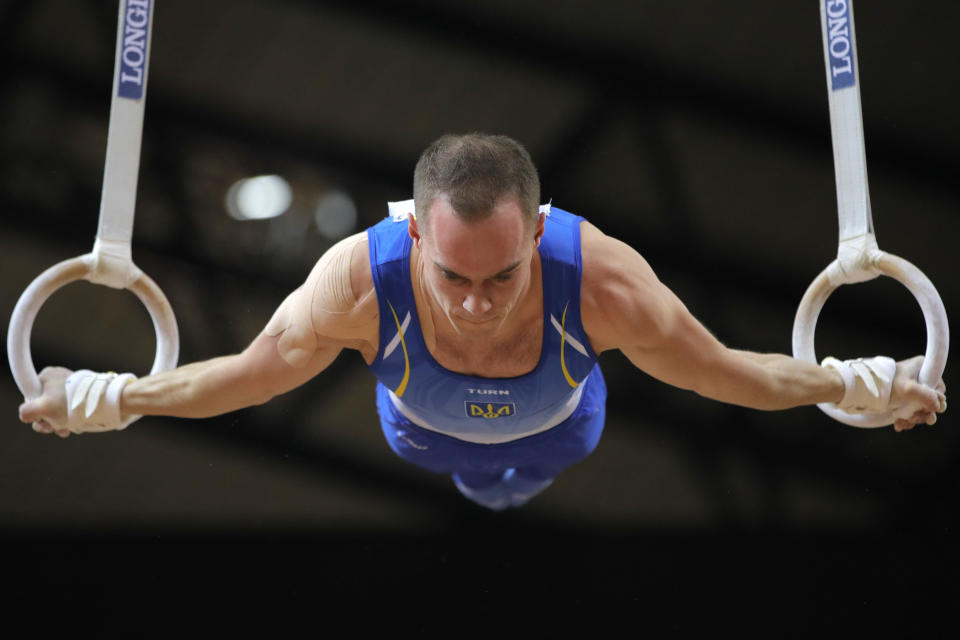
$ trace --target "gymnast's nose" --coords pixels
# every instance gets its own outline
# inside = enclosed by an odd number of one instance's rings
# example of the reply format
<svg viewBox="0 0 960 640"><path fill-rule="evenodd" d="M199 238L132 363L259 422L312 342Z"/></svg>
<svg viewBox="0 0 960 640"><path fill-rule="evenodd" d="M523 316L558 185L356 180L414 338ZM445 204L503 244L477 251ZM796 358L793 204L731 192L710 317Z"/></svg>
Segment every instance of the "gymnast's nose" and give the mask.
<svg viewBox="0 0 960 640"><path fill-rule="evenodd" d="M492 309L492 302L487 298L473 293L469 293L464 298L462 305L464 309L474 316L481 316Z"/></svg>

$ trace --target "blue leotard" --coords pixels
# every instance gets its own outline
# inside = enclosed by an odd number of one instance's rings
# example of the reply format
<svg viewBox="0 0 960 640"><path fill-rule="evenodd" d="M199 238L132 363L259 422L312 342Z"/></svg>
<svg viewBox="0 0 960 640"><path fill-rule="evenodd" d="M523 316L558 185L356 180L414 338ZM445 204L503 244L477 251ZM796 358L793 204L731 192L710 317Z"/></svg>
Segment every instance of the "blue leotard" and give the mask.
<svg viewBox="0 0 960 640"><path fill-rule="evenodd" d="M393 450L405 459L433 471L454 474L459 488L487 489L509 477L515 485L526 480L547 484L560 470L590 454L599 439L604 420L605 384L580 319L580 217L554 207L546 207L545 231L539 247L543 288L543 340L539 362L528 374L510 378L485 378L454 373L440 366L426 348L415 303L410 274L410 239L405 215L391 215L368 230L370 262L380 313L380 333L377 357L369 367L378 379L377 398L384 433Z"/></svg>

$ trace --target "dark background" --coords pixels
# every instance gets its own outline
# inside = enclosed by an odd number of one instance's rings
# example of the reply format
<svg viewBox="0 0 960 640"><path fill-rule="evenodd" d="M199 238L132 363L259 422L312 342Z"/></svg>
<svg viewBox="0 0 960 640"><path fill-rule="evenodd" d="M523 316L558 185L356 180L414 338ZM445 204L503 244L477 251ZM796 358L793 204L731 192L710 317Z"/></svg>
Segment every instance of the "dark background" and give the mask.
<svg viewBox="0 0 960 640"><path fill-rule="evenodd" d="M260 407L205 421L143 419L123 433L61 439L37 435L15 418L20 396L10 375L0 379L0 527L5 581L15 586L10 612L37 611L33 624L76 623L92 630L155 629L193 611L244 630L254 618L280 625L305 615L319 634L339 619L356 631L375 624L423 633L451 616L459 633L529 630L541 637L628 620L627 632L762 628L779 636L804 625L912 631L948 613L957 591L958 431L949 412L935 425L904 434L842 426L813 407L769 414L718 404L656 382L613 353L601 358L611 391L606 432L597 450L522 510L490 514L460 497L448 478L429 475L393 457L378 430L371 377L357 354L347 352L316 381ZM422 148L442 133L478 130L511 135L526 144L541 172L544 200L580 214L636 248L701 321L729 346L788 353L794 313L808 283L835 256L837 231L834 177L817 3L812 0L769 3L536 0L304 1L159 0L156 7L133 252L136 263L164 289L178 317L182 364L242 350L331 242L313 224L314 203L325 193L343 190L357 203L358 231L386 215L386 201L410 198L412 169ZM0 1L0 43L6 70L0 90L0 310L7 319L22 289L46 267L90 250L97 225L113 66L117 3L104 1ZM937 285L949 314L958 302L955 241L960 225L957 2L858 2L857 25L868 163L878 245L915 263ZM131 294L82 283L63 288L44 306L32 331L34 364L144 373L150 368L155 343L147 314ZM908 291L889 279L836 291L819 320L817 355L907 357L924 351L923 317ZM279 219L240 222L227 217L223 200L231 183L258 174L281 174L293 185L294 207Z"/></svg>

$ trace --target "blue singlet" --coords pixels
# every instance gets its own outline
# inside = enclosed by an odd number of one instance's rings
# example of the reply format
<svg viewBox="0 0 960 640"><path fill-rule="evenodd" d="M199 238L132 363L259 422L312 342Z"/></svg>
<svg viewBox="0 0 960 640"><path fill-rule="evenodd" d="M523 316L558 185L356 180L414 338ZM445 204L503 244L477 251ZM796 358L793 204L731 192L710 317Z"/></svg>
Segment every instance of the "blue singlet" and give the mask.
<svg viewBox="0 0 960 640"><path fill-rule="evenodd" d="M453 475L459 489L474 500L493 508L521 503L546 486L558 472L587 456L598 443L604 423L606 387L580 319L580 217L547 205L545 232L539 247L542 268L544 323L540 361L530 373L512 378L484 378L454 373L440 366L426 348L415 303L410 274L410 251L412 244L405 215L391 215L368 230L370 262L380 311L379 350L370 368L378 379L377 404L384 433L392 449L402 458L432 471ZM479 494L484 492L496 494L490 500Z"/></svg>

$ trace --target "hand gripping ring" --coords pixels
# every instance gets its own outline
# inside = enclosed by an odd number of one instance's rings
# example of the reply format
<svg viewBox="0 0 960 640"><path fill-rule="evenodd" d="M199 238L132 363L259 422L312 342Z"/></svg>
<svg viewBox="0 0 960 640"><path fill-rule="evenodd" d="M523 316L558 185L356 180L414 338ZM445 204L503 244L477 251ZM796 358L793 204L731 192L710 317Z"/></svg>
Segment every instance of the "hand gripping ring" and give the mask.
<svg viewBox="0 0 960 640"><path fill-rule="evenodd" d="M21 295L13 311L7 335L7 349L10 366L17 385L27 400L41 395L41 384L32 361L30 342L33 324L40 308L53 293L66 284L83 279L91 280L93 262L88 254L63 261L49 268L38 276ZM171 306L160 288L144 273L126 287L135 294L149 311L157 337L157 348L154 362L150 373L154 374L174 368L179 357L179 337L177 323Z"/></svg>
<svg viewBox="0 0 960 640"><path fill-rule="evenodd" d="M949 346L949 331L945 308L937 291L929 279L918 269L906 260L878 250L872 266L881 274L896 279L912 292L919 303L925 319L927 341L924 359L919 375L919 382L934 388L940 379L945 368ZM836 273L837 264L837 259L818 275L808 288L800 303L795 319L793 331L793 353L796 358L818 364L814 346L814 337L818 316L826 300L838 285L830 282L828 272ZM849 414L841 410L833 403L822 403L817 406L837 421L854 427L869 428L887 426L896 421L892 411L878 414Z"/></svg>

